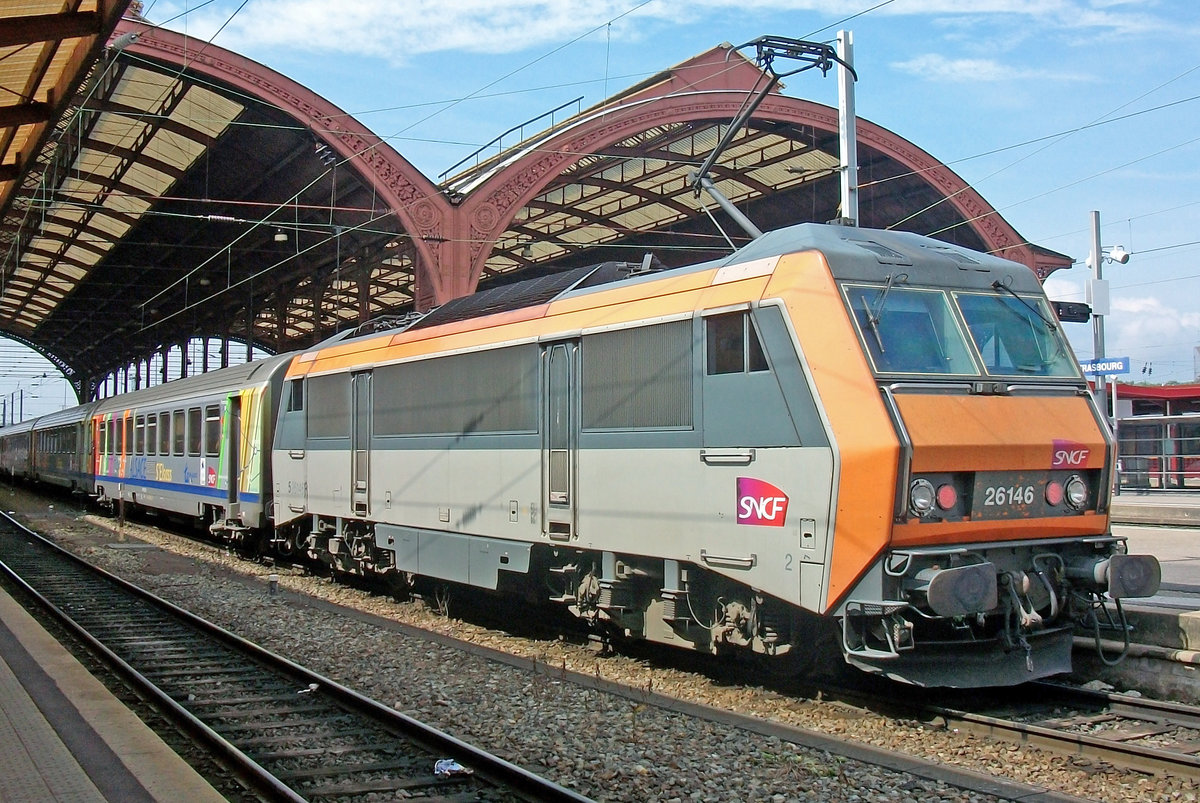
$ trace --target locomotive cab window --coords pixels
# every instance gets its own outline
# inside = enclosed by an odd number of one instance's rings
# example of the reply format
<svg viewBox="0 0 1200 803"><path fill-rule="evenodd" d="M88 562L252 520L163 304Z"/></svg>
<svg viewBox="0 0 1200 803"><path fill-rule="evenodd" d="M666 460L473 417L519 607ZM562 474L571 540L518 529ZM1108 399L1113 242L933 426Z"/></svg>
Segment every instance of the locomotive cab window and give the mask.
<svg viewBox="0 0 1200 803"><path fill-rule="evenodd" d="M876 286L848 285L843 289L861 340L876 371L881 373L942 374L964 374L975 375L979 373L967 344L966 338L954 316L946 293L940 290L902 287L890 283Z"/></svg>
<svg viewBox="0 0 1200 803"><path fill-rule="evenodd" d="M760 340L750 316L744 311L709 316L705 318L707 361L707 375L768 371L769 367Z"/></svg>
<svg viewBox="0 0 1200 803"><path fill-rule="evenodd" d="M989 375L1071 377L1078 375L1060 326L1054 324L1054 318L1044 300L1037 297L1017 297L997 294L957 293L955 298L966 322L971 337Z"/></svg>
<svg viewBox="0 0 1200 803"><path fill-rule="evenodd" d="M299 412L304 410L304 390L303 379L296 379L288 381L288 400L286 410L288 412Z"/></svg>

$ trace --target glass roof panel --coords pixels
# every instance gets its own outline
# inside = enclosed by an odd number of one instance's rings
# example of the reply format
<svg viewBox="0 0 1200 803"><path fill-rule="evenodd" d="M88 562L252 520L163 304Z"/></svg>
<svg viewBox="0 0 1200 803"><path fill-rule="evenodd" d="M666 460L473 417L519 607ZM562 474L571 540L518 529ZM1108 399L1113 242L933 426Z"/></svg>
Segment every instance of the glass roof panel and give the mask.
<svg viewBox="0 0 1200 803"><path fill-rule="evenodd" d="M182 122L188 126L204 133L211 137L216 137L228 127L229 123L242 113L244 106L230 99L225 98L205 88L193 85L189 87L185 95L176 108L171 113L171 120Z"/></svg>
<svg viewBox="0 0 1200 803"><path fill-rule="evenodd" d="M107 215L100 213L91 218L90 223L92 227L109 234L116 238L123 236L132 226L123 220Z"/></svg>
<svg viewBox="0 0 1200 803"><path fill-rule="evenodd" d="M179 91L179 80L173 76L145 69L130 69L125 72L110 96L114 103L146 112L158 111L171 92Z"/></svg>
<svg viewBox="0 0 1200 803"><path fill-rule="evenodd" d="M137 140L149 126L144 123L124 115L108 114L101 114L92 129L90 139L96 142L132 150Z"/></svg>

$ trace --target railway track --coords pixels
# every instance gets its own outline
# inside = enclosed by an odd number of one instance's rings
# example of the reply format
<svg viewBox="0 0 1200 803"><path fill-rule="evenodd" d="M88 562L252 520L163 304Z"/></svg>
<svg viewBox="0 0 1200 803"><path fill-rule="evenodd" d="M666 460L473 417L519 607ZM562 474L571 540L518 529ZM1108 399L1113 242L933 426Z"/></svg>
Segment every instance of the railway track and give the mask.
<svg viewBox="0 0 1200 803"><path fill-rule="evenodd" d="M369 699L244 640L80 560L7 517L0 514L0 568L164 714L229 768L249 789L266 799L300 801L372 799L375 795L425 796L448 801L587 801L582 796Z"/></svg>
<svg viewBox="0 0 1200 803"><path fill-rule="evenodd" d="M972 692L965 702L948 704L921 703L919 717L927 722L934 721L948 728L1104 762L1141 772L1168 774L1200 779L1200 707L1113 693L1100 692L1049 682L1036 682L986 698ZM885 705L894 706L895 700L888 700Z"/></svg>

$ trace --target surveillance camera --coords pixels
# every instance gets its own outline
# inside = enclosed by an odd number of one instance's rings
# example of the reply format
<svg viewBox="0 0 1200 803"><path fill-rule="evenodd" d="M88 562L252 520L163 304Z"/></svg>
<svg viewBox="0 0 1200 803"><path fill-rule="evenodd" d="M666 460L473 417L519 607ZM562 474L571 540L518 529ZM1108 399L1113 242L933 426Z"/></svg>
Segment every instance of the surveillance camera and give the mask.
<svg viewBox="0 0 1200 803"><path fill-rule="evenodd" d="M1109 256L1112 261L1121 264L1125 264L1129 261L1130 253L1122 246L1118 245L1111 249Z"/></svg>

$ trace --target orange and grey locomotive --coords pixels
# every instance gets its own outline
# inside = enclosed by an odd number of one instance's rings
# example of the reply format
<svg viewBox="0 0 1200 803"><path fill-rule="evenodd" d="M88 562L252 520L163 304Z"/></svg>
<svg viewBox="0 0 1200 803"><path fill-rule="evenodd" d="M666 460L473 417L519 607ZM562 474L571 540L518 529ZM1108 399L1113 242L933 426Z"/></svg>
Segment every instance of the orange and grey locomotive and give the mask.
<svg viewBox="0 0 1200 803"><path fill-rule="evenodd" d="M1160 567L1152 556L1130 555L1108 526L1113 439L1035 275L1022 265L917 235L807 223L769 233L725 259L661 272L614 262L484 291L382 331L351 333L251 370L214 372L200 395L201 376L102 402L93 412L96 493L203 517L224 537L313 558L342 573L451 584L554 600L608 636L710 651L797 657L834 648L853 666L915 684L953 686L1004 685L1067 671L1074 624L1110 602L1156 593Z"/></svg>

